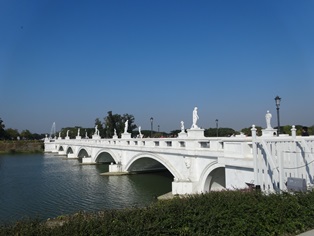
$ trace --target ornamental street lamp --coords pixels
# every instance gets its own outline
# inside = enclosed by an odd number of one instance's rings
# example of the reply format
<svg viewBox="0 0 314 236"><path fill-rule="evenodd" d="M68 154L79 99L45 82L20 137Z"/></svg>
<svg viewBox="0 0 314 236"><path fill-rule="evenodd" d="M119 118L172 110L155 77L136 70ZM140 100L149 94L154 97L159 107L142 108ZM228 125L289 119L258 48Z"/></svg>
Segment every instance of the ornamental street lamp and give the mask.
<svg viewBox="0 0 314 236"><path fill-rule="evenodd" d="M151 126L151 136L152 138L153 126L153 117L150 118Z"/></svg>
<svg viewBox="0 0 314 236"><path fill-rule="evenodd" d="M218 138L218 119L214 120L216 121L216 134Z"/></svg>
<svg viewBox="0 0 314 236"><path fill-rule="evenodd" d="M279 108L281 99L278 95L277 97L276 95L275 100L277 112L277 121L278 125L277 132L277 136L279 136L280 132L280 121L279 112Z"/></svg>

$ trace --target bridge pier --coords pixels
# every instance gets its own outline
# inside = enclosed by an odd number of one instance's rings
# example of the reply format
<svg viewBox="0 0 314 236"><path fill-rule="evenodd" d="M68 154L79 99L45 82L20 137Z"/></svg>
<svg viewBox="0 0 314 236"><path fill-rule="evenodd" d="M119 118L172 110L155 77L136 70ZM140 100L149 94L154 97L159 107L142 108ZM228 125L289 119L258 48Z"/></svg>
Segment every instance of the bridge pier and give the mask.
<svg viewBox="0 0 314 236"><path fill-rule="evenodd" d="M194 187L194 186L193 182L189 181L176 181L172 182L172 194L175 195L194 194L195 194Z"/></svg>
<svg viewBox="0 0 314 236"><path fill-rule="evenodd" d="M122 168L121 164L115 164L111 163L109 166L109 172L122 172Z"/></svg>
<svg viewBox="0 0 314 236"><path fill-rule="evenodd" d="M122 171L122 169L123 169L121 164L115 164L111 163L109 166L109 172L104 173L104 175L124 175L129 173L125 171Z"/></svg>
<svg viewBox="0 0 314 236"><path fill-rule="evenodd" d="M95 162L92 162L92 158L90 157L83 157L82 159L82 163L85 164L91 164Z"/></svg>
<svg viewBox="0 0 314 236"><path fill-rule="evenodd" d="M78 158L74 153L68 153L67 156L69 159L73 159Z"/></svg>

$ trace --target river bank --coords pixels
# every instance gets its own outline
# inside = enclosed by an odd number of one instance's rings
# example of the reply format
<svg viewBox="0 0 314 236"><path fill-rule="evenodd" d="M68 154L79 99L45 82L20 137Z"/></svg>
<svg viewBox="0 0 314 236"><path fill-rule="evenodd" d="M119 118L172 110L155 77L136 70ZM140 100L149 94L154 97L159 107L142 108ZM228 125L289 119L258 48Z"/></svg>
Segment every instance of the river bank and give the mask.
<svg viewBox="0 0 314 236"><path fill-rule="evenodd" d="M0 141L0 154L19 153L43 153L44 149L44 145L43 141L39 140L16 140L12 141L6 140L4 141Z"/></svg>

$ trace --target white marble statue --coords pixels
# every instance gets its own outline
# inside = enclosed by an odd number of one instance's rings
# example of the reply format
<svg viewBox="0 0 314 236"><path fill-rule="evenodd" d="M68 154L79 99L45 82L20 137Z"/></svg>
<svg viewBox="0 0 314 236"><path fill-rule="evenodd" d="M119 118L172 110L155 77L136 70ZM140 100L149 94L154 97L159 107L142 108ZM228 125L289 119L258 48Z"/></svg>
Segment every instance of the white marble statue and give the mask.
<svg viewBox="0 0 314 236"><path fill-rule="evenodd" d="M61 138L61 132L59 132L59 138Z"/></svg>
<svg viewBox="0 0 314 236"><path fill-rule="evenodd" d="M128 127L128 120L125 121L124 133L127 133Z"/></svg>
<svg viewBox="0 0 314 236"><path fill-rule="evenodd" d="M78 128L78 132L77 136L80 136L80 128Z"/></svg>
<svg viewBox="0 0 314 236"><path fill-rule="evenodd" d="M271 125L271 121L272 115L267 109L267 112L265 116L266 121L266 125L267 125L266 129L272 129Z"/></svg>
<svg viewBox="0 0 314 236"><path fill-rule="evenodd" d="M85 133L85 138L88 139L87 130Z"/></svg>
<svg viewBox="0 0 314 236"><path fill-rule="evenodd" d="M69 132L69 130L68 129L66 135L68 138Z"/></svg>
<svg viewBox="0 0 314 236"><path fill-rule="evenodd" d="M181 132L184 133L185 132L184 123L185 122L181 121Z"/></svg>
<svg viewBox="0 0 314 236"><path fill-rule="evenodd" d="M98 126L96 124L95 129L95 133L93 134L97 135L98 133Z"/></svg>
<svg viewBox="0 0 314 236"><path fill-rule="evenodd" d="M117 136L116 129L114 129L114 136Z"/></svg>
<svg viewBox="0 0 314 236"><path fill-rule="evenodd" d="M198 128L197 123L196 125L198 118L199 120L199 117L197 113L197 109L199 108L195 107L193 111L193 123L191 128L193 129L194 128Z"/></svg>
<svg viewBox="0 0 314 236"><path fill-rule="evenodd" d="M141 130L141 126L139 126L138 128L139 134L140 139L142 137Z"/></svg>

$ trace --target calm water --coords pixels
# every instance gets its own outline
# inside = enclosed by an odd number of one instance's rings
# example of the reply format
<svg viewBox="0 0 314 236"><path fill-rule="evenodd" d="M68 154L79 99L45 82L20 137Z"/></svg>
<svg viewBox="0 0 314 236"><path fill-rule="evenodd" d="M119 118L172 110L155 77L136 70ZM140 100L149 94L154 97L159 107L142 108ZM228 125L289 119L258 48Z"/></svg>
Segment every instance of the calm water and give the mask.
<svg viewBox="0 0 314 236"><path fill-rule="evenodd" d="M135 206L144 206L156 200L156 196L158 196L171 191L171 184L173 177L168 173L158 173L120 176L102 176L99 174L108 171L108 165L80 165L78 160L71 160L48 154L33 154L31 155L0 155L0 224L9 223L16 220L30 217L44 219L58 216L64 214L70 214L81 210L88 211L98 211L104 209L113 209Z"/></svg>

